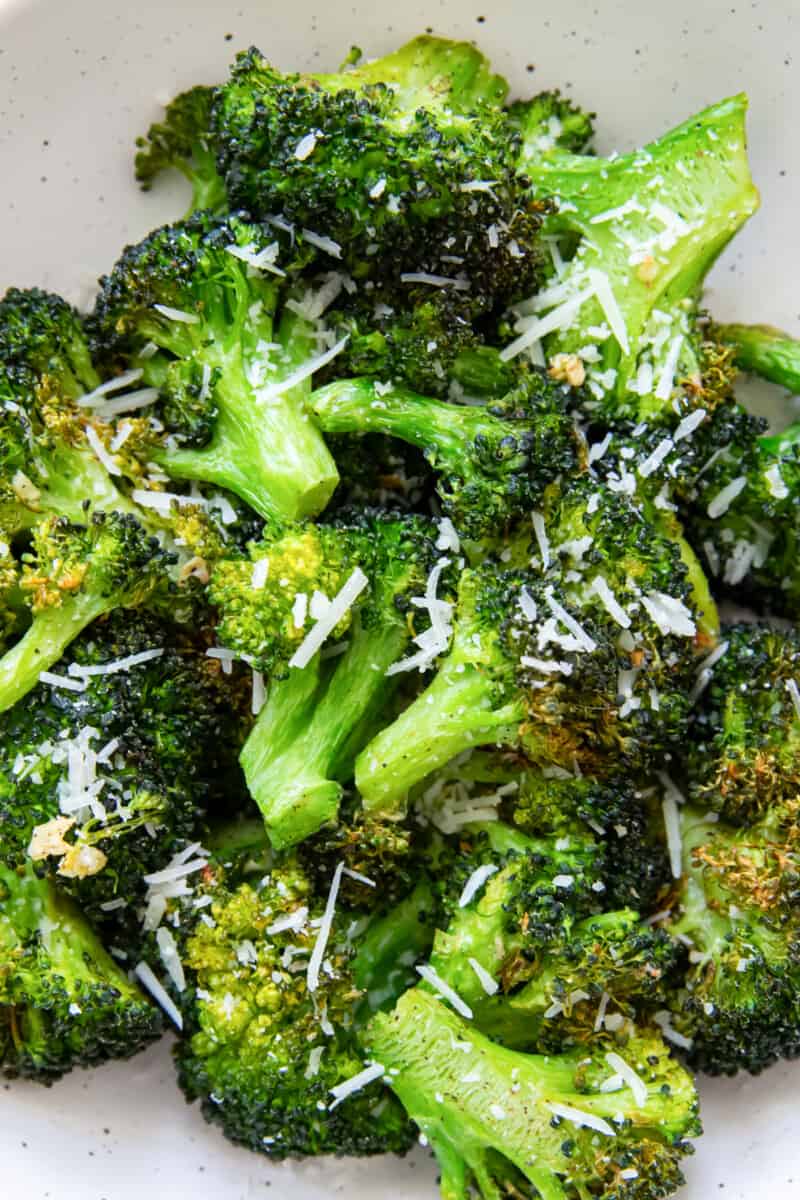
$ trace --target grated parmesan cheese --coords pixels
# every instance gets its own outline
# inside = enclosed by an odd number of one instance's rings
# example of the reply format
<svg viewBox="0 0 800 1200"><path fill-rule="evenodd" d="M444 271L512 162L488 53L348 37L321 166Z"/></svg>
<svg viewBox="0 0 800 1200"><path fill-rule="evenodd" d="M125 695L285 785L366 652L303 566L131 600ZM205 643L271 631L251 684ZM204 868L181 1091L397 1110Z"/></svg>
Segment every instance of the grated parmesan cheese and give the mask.
<svg viewBox="0 0 800 1200"><path fill-rule="evenodd" d="M468 962L485 993L490 996L495 995L499 989L499 985L487 970L473 957L469 957Z"/></svg>
<svg viewBox="0 0 800 1200"><path fill-rule="evenodd" d="M470 284L466 279L458 277L456 278L437 275L425 272L407 272L400 275L401 282L413 284L418 283L441 288L452 287L456 290L461 291L469 290Z"/></svg>
<svg viewBox="0 0 800 1200"><path fill-rule="evenodd" d="M185 990L186 982L176 943L173 934L163 925L156 931L156 940L162 962L176 988L180 993Z"/></svg>
<svg viewBox="0 0 800 1200"><path fill-rule="evenodd" d="M147 963L141 961L134 967L134 974L139 980L142 985L170 1018L179 1030L183 1030L183 1021L180 1012L164 987Z"/></svg>
<svg viewBox="0 0 800 1200"><path fill-rule="evenodd" d="M152 307L156 311L168 319L174 322L194 325L200 323L200 317L196 314L191 313L172 307L156 303Z"/></svg>
<svg viewBox="0 0 800 1200"><path fill-rule="evenodd" d="M468 878L462 890L458 903L459 909L467 906L481 889L490 877L497 872L498 868L495 864L485 864L476 868Z"/></svg>
<svg viewBox="0 0 800 1200"><path fill-rule="evenodd" d="M632 1092L637 1107L641 1108L647 1103L648 1095L647 1085L631 1066L618 1054L612 1051L605 1054L606 1062L622 1079Z"/></svg>
<svg viewBox="0 0 800 1200"><path fill-rule="evenodd" d="M302 364L282 380L259 388L258 393L258 398L261 403L267 404L289 391L311 376L335 358L343 349L349 339L349 335L345 335L328 350Z"/></svg>
<svg viewBox="0 0 800 1200"><path fill-rule="evenodd" d="M619 603L604 577L597 575L592 582L591 588L598 597L608 613L622 628L627 629L631 624L631 618L625 610Z"/></svg>
<svg viewBox="0 0 800 1200"><path fill-rule="evenodd" d="M747 485L747 477L739 476L731 481L716 494L709 503L707 509L707 515L712 519L716 519L727 512L731 504Z"/></svg>
<svg viewBox="0 0 800 1200"><path fill-rule="evenodd" d="M345 615L368 584L367 575L357 566L348 579L333 599L327 612L316 621L289 661L289 668L301 669L307 666L311 660Z"/></svg>
<svg viewBox="0 0 800 1200"><path fill-rule="evenodd" d="M694 637L696 633L696 626L690 611L681 599L673 597L661 592L650 592L642 596L642 604L663 636L673 634L677 636Z"/></svg>
<svg viewBox="0 0 800 1200"><path fill-rule="evenodd" d="M614 1131L610 1124L601 1118L572 1106L553 1102L546 1102L545 1107L556 1116L580 1127L590 1128L604 1135L614 1137Z"/></svg>
<svg viewBox="0 0 800 1200"><path fill-rule="evenodd" d="M433 988L439 997L448 1001L456 1012L467 1019L472 1019L473 1015L472 1010L461 998L438 974L429 964L419 964L415 966L416 972Z"/></svg>
<svg viewBox="0 0 800 1200"><path fill-rule="evenodd" d="M340 862L335 869L324 911L314 946L308 963L306 980L309 992L314 992L319 984L319 972L321 968L332 926L339 889L344 868L344 864Z"/></svg>
<svg viewBox="0 0 800 1200"><path fill-rule="evenodd" d="M357 1074L330 1089L330 1094L334 1096L334 1102L330 1106L331 1111L340 1103L351 1095L361 1090L373 1082L383 1077L385 1073L384 1067L378 1063L373 1063Z"/></svg>
<svg viewBox="0 0 800 1200"><path fill-rule="evenodd" d="M544 517L542 513L536 510L531 513L532 522L534 531L538 545L542 562L542 566L545 571L549 568L551 562L550 545L546 530Z"/></svg>

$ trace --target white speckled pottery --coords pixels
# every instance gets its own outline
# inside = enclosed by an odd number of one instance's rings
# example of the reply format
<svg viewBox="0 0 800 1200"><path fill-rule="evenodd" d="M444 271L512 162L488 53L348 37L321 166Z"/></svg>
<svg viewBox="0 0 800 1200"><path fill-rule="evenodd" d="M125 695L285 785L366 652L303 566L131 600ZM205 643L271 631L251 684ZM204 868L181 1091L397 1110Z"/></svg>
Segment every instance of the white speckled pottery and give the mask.
<svg viewBox="0 0 800 1200"><path fill-rule="evenodd" d="M427 26L446 35L476 39L519 92L557 86L599 113L599 149L626 149L659 133L716 98L744 89L751 95L750 142L753 171L762 192L762 209L715 268L708 303L720 317L766 320L800 332L800 131L800 10L795 0L424 0L291 0L0 0L0 292L9 284L50 286L78 301L88 301L95 277L111 265L122 245L180 211L179 185L139 194L131 176L132 141L158 113L160 102L190 83L220 79L233 52L256 42L279 66L334 68L354 41L370 55L386 51ZM229 1145L184 1102L174 1083L167 1042L131 1062L75 1075L46 1090L23 1082L0 1086L0 1195L5 1200L319 1200L338 1194L353 1200L435 1200L435 1166L422 1149L406 1160L271 1166ZM689 1164L682 1200L794 1200L800 1193L800 1066L780 1065L759 1078L702 1082L706 1134ZM773 415L789 411L784 397L772 395Z"/></svg>

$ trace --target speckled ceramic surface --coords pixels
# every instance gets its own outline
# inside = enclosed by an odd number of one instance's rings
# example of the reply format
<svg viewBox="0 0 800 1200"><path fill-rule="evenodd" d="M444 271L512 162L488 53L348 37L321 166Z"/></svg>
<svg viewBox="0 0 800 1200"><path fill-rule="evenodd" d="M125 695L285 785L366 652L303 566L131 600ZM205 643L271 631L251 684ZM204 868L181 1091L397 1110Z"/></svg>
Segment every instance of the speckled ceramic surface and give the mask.
<svg viewBox="0 0 800 1200"><path fill-rule="evenodd" d="M763 193L762 209L716 268L708 298L718 316L766 319L800 332L800 132L800 10L795 0L429 0L291 0L0 0L0 292L10 283L48 285L79 301L88 298L95 275L110 266L122 244L178 212L178 197L163 190L143 197L131 180L131 142L158 112L158 102L191 82L217 80L234 50L255 42L281 66L333 68L353 41L375 55L428 26L443 34L477 39L519 91L558 85L599 113L600 150L628 149L724 94L744 89L751 97L750 137L753 171ZM167 1044L133 1061L67 1079L48 1091L24 1083L0 1087L0 1197L4 1200L267 1200L320 1200L338 1194L353 1200L434 1200L434 1167L422 1152L404 1161L271 1167L225 1144L181 1098L174 1085ZM757 1078L702 1083L706 1133L687 1169L689 1182L681 1200L794 1200L800 1193L800 1067L786 1065Z"/></svg>

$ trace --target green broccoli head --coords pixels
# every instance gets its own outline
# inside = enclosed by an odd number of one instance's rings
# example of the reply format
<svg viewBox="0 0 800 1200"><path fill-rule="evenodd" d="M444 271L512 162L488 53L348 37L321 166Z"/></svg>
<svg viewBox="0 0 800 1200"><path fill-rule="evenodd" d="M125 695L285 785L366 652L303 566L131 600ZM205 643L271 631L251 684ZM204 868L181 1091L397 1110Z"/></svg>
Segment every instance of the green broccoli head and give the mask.
<svg viewBox="0 0 800 1200"><path fill-rule="evenodd" d="M459 532L471 538L500 533L508 524L541 503L546 488L561 476L573 474L580 463L581 444L563 401L563 388L533 368L508 394L488 405L456 405L424 397L393 384L382 385L368 378L335 382L313 392L309 403L324 433L384 433L419 447L439 479L437 487L444 511Z"/></svg>
<svg viewBox="0 0 800 1200"><path fill-rule="evenodd" d="M12 866L30 856L41 871L57 874L61 889L72 893L95 926L138 929L137 903L144 899L145 876L159 869L173 854L198 834L205 810L223 786L233 786L238 729L234 710L239 696L234 681L218 675L218 665L173 629L143 614L114 613L107 621L93 624L72 645L58 667L67 688L43 683L0 717L0 860Z"/></svg>
<svg viewBox="0 0 800 1200"><path fill-rule="evenodd" d="M157 539L146 532L132 514L94 513L84 525L71 524L64 518L47 517L34 528L31 549L23 555L21 586L32 614L32 622L26 632L0 660L0 711L6 711L34 687L41 673L49 670L70 644L92 621L118 608L138 608L146 604L157 590L169 588L168 569L174 561L173 553L164 550Z"/></svg>
<svg viewBox="0 0 800 1200"><path fill-rule="evenodd" d="M781 434L763 437L765 422L735 407L714 433L704 467L689 484L686 506L687 530L695 546L702 552L711 577L726 591L792 617L800 610L800 578L797 571L798 531L796 497L800 488L800 429L793 425Z"/></svg>
<svg viewBox="0 0 800 1200"><path fill-rule="evenodd" d="M756 1073L781 1057L794 1058L800 1048L800 1017L797 1004L798 970L798 927L796 909L798 869L798 825L795 801L741 829L715 822L688 806L680 813L684 873L666 929L689 945L682 986L672 991L666 1016L667 1025L694 1065L711 1074L733 1074L740 1069Z"/></svg>
<svg viewBox="0 0 800 1200"><path fill-rule="evenodd" d="M533 764L604 777L624 766L640 773L685 733L698 649L713 643L702 622L715 619L692 584L678 543L651 522L623 496L605 491L589 480L558 492L545 511L534 514L534 536L522 533L502 554L462 573L455 607L452 643L429 687L401 716L366 747L356 765L356 783L369 809L385 811L402 807L409 789L460 753L476 745L494 744L520 748Z"/></svg>
<svg viewBox="0 0 800 1200"><path fill-rule="evenodd" d="M189 211L209 210L218 211L226 206L225 186L217 172L213 148L210 143L209 128L214 89L206 86L196 86L176 96L166 107L162 120L151 125L146 136L137 139L138 150L135 161L136 179L147 192L164 170L174 169L184 175L192 187L192 199Z"/></svg>
<svg viewBox="0 0 800 1200"><path fill-rule="evenodd" d="M514 102L508 109L509 118L518 130L523 140L523 157L535 159L555 149L573 154L588 153L588 147L594 135L594 121L596 114L584 110L556 89L540 93L528 100Z"/></svg>
<svg viewBox="0 0 800 1200"><path fill-rule="evenodd" d="M161 390L166 437L148 453L174 478L217 484L237 494L267 519L294 520L321 510L338 482L335 465L302 404L320 353L324 329L283 303L281 281L293 267L281 258L281 244L271 226L250 223L237 216L219 217L203 212L184 222L157 230L141 243L126 249L110 276L104 278L93 319L97 342L106 352L132 355L146 382Z"/></svg>
<svg viewBox="0 0 800 1200"><path fill-rule="evenodd" d="M188 987L182 996L185 1035L177 1050L179 1080L189 1099L201 1099L205 1117L218 1124L229 1139L276 1159L326 1153L357 1155L405 1151L413 1140L414 1132L398 1103L376 1082L339 1104L331 1091L363 1069L364 1059L351 1026L361 995L351 976L355 950L350 916L337 908L321 964L313 953L322 936L319 923L326 903L304 871L291 858L258 868L256 857L248 871L245 856L223 855L207 872L194 898L209 897L209 925L195 917L182 952Z"/></svg>
<svg viewBox="0 0 800 1200"><path fill-rule="evenodd" d="M487 63L474 47L423 36L388 57L332 75L282 75L254 49L238 58L228 83L218 90L212 112L212 137L231 204L261 217L278 212L297 228L298 237L320 244L357 279L407 287L410 307L437 286L454 293L473 316L532 291L539 270L539 206L528 198L515 170L521 142L501 107L507 85L489 72Z"/></svg>
<svg viewBox="0 0 800 1200"><path fill-rule="evenodd" d="M306 613L324 619L329 599L316 588L281 595L282 605L293 613L292 630L303 639L288 664L288 677L275 683L240 756L249 788L262 813L273 845L282 848L294 844L336 821L344 784L352 778L353 760L379 724L402 671L404 653L412 639L416 610L428 603L429 579L442 577L448 561L439 559L436 527L425 518L362 510L355 514L343 514L330 526L316 526L300 536L304 547L312 546L319 559L310 565L317 580L320 567L342 565L342 583L336 595L350 597L345 639L329 653L309 650L304 629ZM414 639L422 648L429 633L424 631ZM261 619L271 619L262 602Z"/></svg>
<svg viewBox="0 0 800 1200"><path fill-rule="evenodd" d="M222 559L214 565L209 585L209 598L220 614L217 632L220 642L240 655L250 657L257 667L273 674L285 674L289 661L305 638L310 627L346 583L356 566L369 563L371 548L368 538L360 528L344 530L332 525L306 523L279 530L248 546L247 557ZM352 617L352 609L337 623L332 635L339 638L348 630Z"/></svg>
<svg viewBox="0 0 800 1200"><path fill-rule="evenodd" d="M796 701L800 663L800 639L794 630L777 630L751 623L725 628L721 656L707 671L707 686L696 706L686 756L689 790L694 802L720 812L736 824L753 822L796 796L798 783L795 775L800 733L800 718Z"/></svg>
<svg viewBox="0 0 800 1200"><path fill-rule="evenodd" d="M22 289L10 288L0 302L0 362L27 366L39 379L47 381L51 389L68 399L75 400L97 387L101 381L93 363L83 322L78 312L57 295L37 289Z"/></svg>
<svg viewBox="0 0 800 1200"><path fill-rule="evenodd" d="M106 952L96 934L75 905L48 880L39 879L30 868L13 869L0 865L0 1071L7 1076L23 1076L48 1084L76 1066L90 1067L109 1059L130 1057L162 1032L161 1015Z"/></svg>
<svg viewBox="0 0 800 1200"><path fill-rule="evenodd" d="M612 1051L605 1041L554 1055L526 1054L497 1045L419 986L405 993L390 1013L377 1013L368 1026L364 1039L370 1053L383 1066L390 1084L431 1145L440 1167L442 1196L450 1200L464 1200L476 1194L487 1200L505 1193L525 1195L531 1187L548 1200L570 1200L585 1196L640 1200L669 1195L683 1181L679 1162L692 1149L686 1140L700 1132L695 1089L689 1075L673 1060L658 1035L643 1031ZM637 1096L626 1085L611 1091L607 1085L620 1065L637 1077Z"/></svg>

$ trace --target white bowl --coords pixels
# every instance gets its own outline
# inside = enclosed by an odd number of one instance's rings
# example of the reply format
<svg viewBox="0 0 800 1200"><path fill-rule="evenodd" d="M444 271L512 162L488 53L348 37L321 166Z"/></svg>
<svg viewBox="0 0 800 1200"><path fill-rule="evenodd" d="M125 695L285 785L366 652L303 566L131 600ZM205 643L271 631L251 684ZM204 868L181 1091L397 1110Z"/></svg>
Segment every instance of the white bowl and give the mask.
<svg viewBox="0 0 800 1200"><path fill-rule="evenodd" d="M558 86L599 113L599 149L626 149L666 129L714 99L744 89L751 97L750 142L753 171L762 191L763 207L714 271L708 301L720 317L771 321L800 333L800 243L796 234L800 199L800 72L800 15L794 0L615 0L561 0L556 5L519 0L290 0L0 0L0 293L8 284L49 286L78 301L88 299L94 278L113 263L121 245L180 212L180 192L161 188L144 197L131 178L131 143L159 112L159 103L192 82L219 80L235 50L256 42L280 67L333 69L354 41L373 56L431 25L441 34L476 39L519 92ZM72 1076L49 1090L19 1082L0 1089L0 1195L11 1200L138 1200L147 1195L181 1200L250 1200L261 1197L319 1200L340 1193L352 1199L434 1200L435 1168L422 1150L405 1160L272 1166L227 1144L179 1095L165 1042L132 1062ZM701 1082L706 1132L686 1170L689 1181L682 1200L793 1200L800 1188L800 1068L781 1064L760 1078ZM789 409L780 395L771 397L778 416Z"/></svg>

